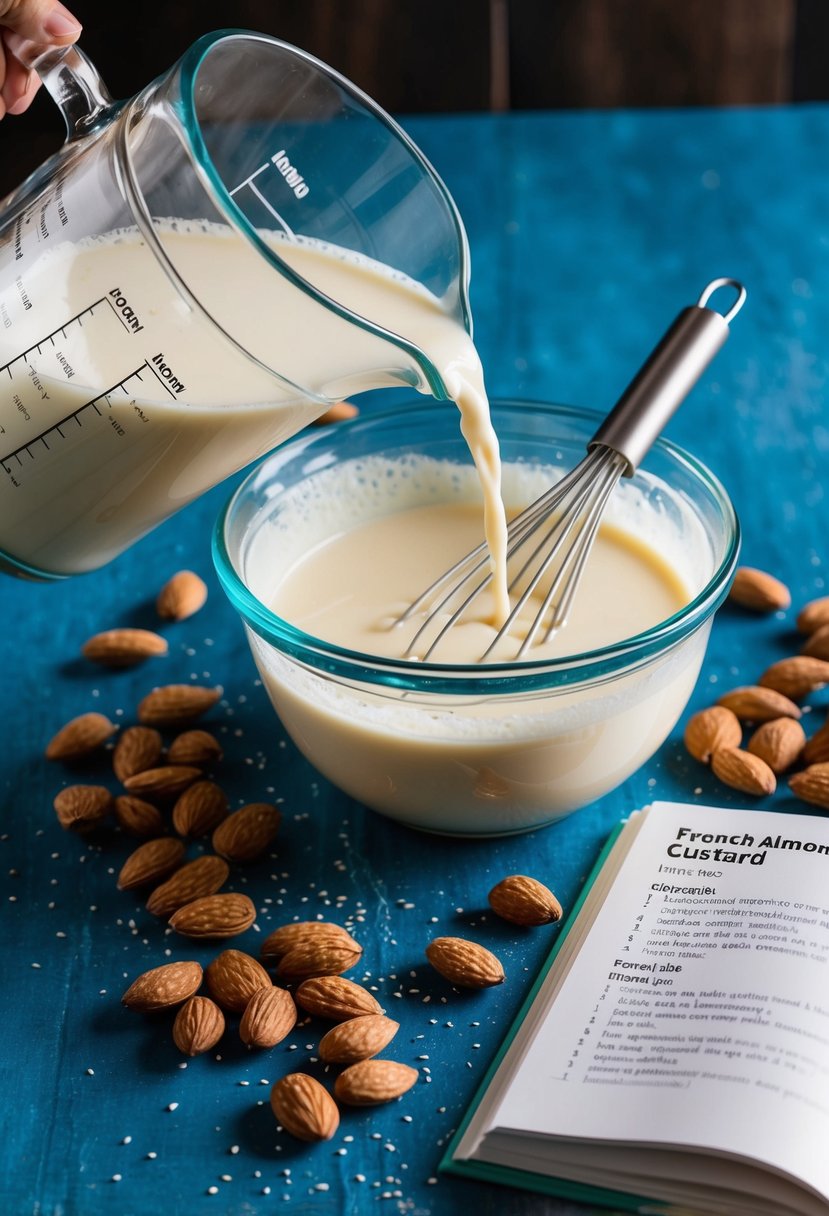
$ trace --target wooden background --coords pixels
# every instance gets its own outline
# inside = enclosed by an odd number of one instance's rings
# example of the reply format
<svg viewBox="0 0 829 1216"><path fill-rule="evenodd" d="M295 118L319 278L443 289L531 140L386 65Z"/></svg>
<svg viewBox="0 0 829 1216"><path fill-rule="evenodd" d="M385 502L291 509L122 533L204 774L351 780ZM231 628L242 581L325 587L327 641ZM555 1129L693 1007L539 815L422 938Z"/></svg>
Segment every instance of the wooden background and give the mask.
<svg viewBox="0 0 829 1216"><path fill-rule="evenodd" d="M129 96L170 65L198 34L228 25L265 31L307 49L346 74L394 114L441 111L546 108L686 106L779 103L829 97L829 0L236 0L231 7L216 0L115 4L107 0L69 0L84 25L83 44L117 97ZM5 193L62 141L62 124L48 97L39 97L29 114L0 124L0 194Z"/></svg>

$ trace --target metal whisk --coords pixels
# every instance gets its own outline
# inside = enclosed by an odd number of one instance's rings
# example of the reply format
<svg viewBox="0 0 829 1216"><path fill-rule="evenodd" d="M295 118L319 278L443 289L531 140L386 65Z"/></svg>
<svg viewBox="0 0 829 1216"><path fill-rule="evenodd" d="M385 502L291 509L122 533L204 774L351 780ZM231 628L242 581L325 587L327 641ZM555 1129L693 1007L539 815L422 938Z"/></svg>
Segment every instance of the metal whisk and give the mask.
<svg viewBox="0 0 829 1216"><path fill-rule="evenodd" d="M682 311L587 445L587 455L546 492L511 521L508 531L509 592L518 595L505 621L480 660L486 660L517 619L550 570L551 582L515 656L523 659L541 631L544 642L565 625L609 497L621 477L632 477L653 442L726 340L730 324L745 303L746 289L734 279L719 278L706 285L696 304ZM421 657L427 661L444 635L461 620L492 580L486 543L481 544L438 578L400 615L399 625L428 607L426 618L415 634L404 657L415 658L421 641L429 637L442 615L449 613ZM736 290L737 298L725 314L706 306L715 292L724 286Z"/></svg>

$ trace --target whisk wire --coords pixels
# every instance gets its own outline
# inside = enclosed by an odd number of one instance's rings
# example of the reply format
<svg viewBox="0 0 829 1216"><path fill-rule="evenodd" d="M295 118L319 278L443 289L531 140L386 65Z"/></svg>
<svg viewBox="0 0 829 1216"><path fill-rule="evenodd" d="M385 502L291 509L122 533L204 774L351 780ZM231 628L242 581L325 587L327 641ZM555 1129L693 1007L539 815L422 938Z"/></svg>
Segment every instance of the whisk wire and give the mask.
<svg viewBox="0 0 829 1216"><path fill-rule="evenodd" d="M430 605L428 617L415 633L405 653L404 658L416 657L419 644L439 616L444 613L482 570L487 570L486 575L471 589L457 606L434 637L422 657L423 662L427 660L450 628L460 620L473 601L490 585L492 578L486 542L482 543L463 557L431 584L401 615L396 623L400 624L411 618L422 606ZM511 521L508 531L507 559L511 558L531 534L549 518L550 513L585 475L584 465L589 462L587 457ZM434 599L448 584L450 589L439 599ZM514 579L509 586L511 591L515 584Z"/></svg>
<svg viewBox="0 0 829 1216"><path fill-rule="evenodd" d="M624 468L624 460L608 448L594 448L575 468L566 494L560 496L555 506L562 512L550 520L548 504L535 524L509 551L511 557L544 522L550 525L539 543L528 556L510 585L511 593L526 575L531 574L508 617L481 658L485 660L508 633L575 531L575 536L567 549L541 605L537 610L516 657L522 657L532 644L551 607L555 602L553 620L547 631L547 637L551 636L561 617L565 619L575 590L574 575L581 571L595 537L604 503ZM579 559L583 543L587 545L587 552Z"/></svg>

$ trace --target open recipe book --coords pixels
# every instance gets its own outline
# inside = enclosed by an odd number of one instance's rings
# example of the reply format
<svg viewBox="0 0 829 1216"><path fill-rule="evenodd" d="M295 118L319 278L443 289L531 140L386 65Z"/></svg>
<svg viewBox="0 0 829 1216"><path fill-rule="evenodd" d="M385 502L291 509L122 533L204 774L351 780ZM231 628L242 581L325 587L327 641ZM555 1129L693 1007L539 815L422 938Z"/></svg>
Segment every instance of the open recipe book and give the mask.
<svg viewBox="0 0 829 1216"><path fill-rule="evenodd" d="M723 1216L829 1216L829 817L657 803L622 824L608 844L555 950L448 1150L441 1168L450 1172L643 1213L717 1213Z"/></svg>

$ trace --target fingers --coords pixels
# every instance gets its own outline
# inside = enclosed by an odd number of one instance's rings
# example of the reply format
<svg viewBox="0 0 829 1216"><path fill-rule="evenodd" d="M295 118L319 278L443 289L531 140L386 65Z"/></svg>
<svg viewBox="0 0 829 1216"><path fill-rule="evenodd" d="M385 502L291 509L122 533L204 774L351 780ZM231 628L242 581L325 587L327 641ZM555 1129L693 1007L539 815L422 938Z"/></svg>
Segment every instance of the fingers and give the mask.
<svg viewBox="0 0 829 1216"><path fill-rule="evenodd" d="M10 58L7 74L6 84L3 90L3 96L6 106L6 112L11 115L18 115L23 113L29 106L41 84L40 78L35 72L21 68L17 61Z"/></svg>
<svg viewBox="0 0 829 1216"><path fill-rule="evenodd" d="M26 65L51 46L71 45L81 33L81 25L68 10L56 0L0 0L0 119L6 114L18 115L26 110L40 85L39 77Z"/></svg>
<svg viewBox="0 0 829 1216"><path fill-rule="evenodd" d="M81 25L68 10L57 0L0 0L0 24L17 36L6 41L17 54L16 47L20 40L44 47L70 44L76 40L81 30Z"/></svg>

